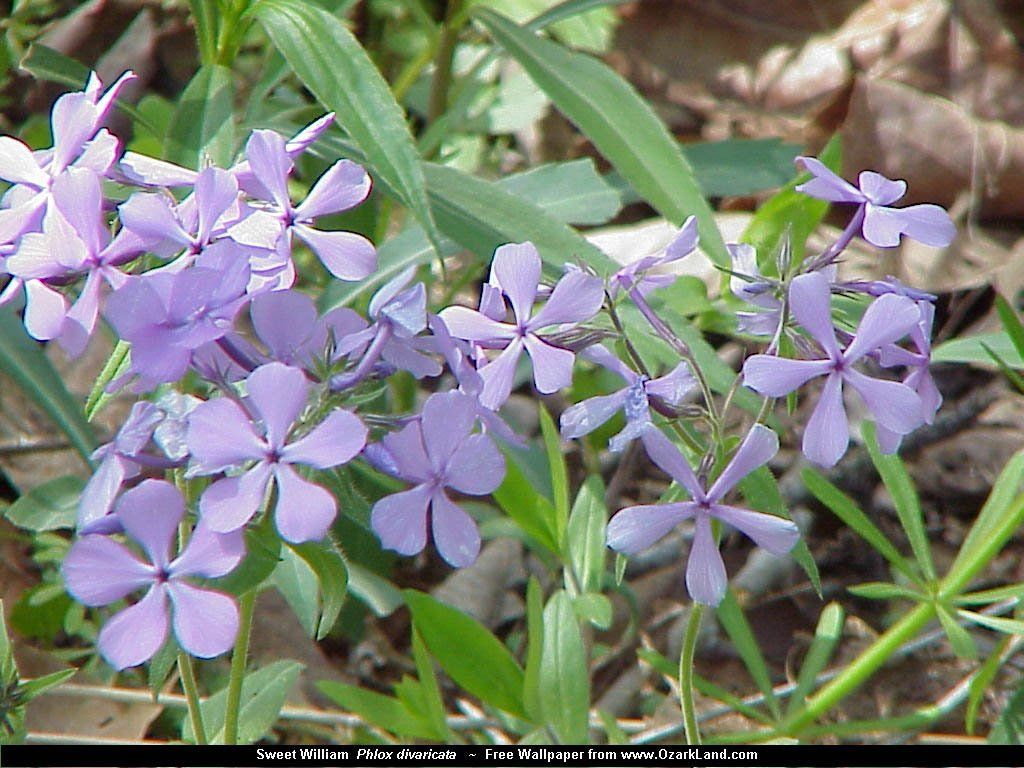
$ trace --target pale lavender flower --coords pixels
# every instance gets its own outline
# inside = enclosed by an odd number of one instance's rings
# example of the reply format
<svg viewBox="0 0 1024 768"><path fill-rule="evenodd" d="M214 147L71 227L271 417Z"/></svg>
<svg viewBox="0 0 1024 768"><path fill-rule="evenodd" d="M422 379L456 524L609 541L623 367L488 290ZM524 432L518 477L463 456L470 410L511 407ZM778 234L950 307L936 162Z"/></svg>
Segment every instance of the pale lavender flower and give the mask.
<svg viewBox="0 0 1024 768"><path fill-rule="evenodd" d="M17 249L6 261L6 270L26 287L25 325L31 336L41 340L56 339L72 358L83 351L95 328L105 284L117 290L129 279L118 267L146 251L146 241L123 229L113 240L103 216L103 197L99 178L92 170L70 168L54 180L51 187L52 201L43 220L42 231L24 234ZM65 298L55 287L82 278L86 280L75 303L68 310ZM11 295L12 287L5 289L5 298Z"/></svg>
<svg viewBox="0 0 1024 768"><path fill-rule="evenodd" d="M231 572L245 556L242 532L219 534L202 525L197 526L182 553L170 560L172 546L185 513L184 499L174 486L162 480L148 480L121 496L115 511L128 538L138 543L148 559L142 560L126 546L102 535L85 535L72 546L61 568L70 595L87 606L105 606L146 588L146 595L108 620L99 633L97 645L104 658L117 670L138 666L151 658L166 641L173 613L173 631L181 647L191 655L209 659L231 649L239 626L238 608L232 596L188 583L188 578L217 578Z"/></svg>
<svg viewBox="0 0 1024 768"><path fill-rule="evenodd" d="M252 415L231 398L219 397L197 406L189 416L188 443L192 459L189 476L219 474L255 461L245 472L215 481L202 495L199 507L202 521L215 531L230 531L244 526L262 504L272 482L277 489L277 499L273 512L278 532L290 543L323 539L337 513L336 500L327 490L301 477L294 467L304 465L323 470L349 462L364 448L367 430L355 414L341 409L332 410L324 420L301 438L289 441L289 433L306 406L310 385L303 371L275 362L256 369L246 380L246 404Z"/></svg>
<svg viewBox="0 0 1024 768"><path fill-rule="evenodd" d="M778 451L778 438L770 429L758 424L753 426L722 473L706 492L681 452L654 426L645 429L642 437L645 448L652 461L679 483L693 501L664 504L634 506L621 510L610 521L607 528L607 546L629 556L648 548L683 520L694 519L695 529L686 572L687 589L695 602L716 606L725 595L727 584L726 570L712 531L711 520L715 518L736 528L748 536L759 546L775 555L783 555L796 546L800 531L792 521L771 515L722 504L722 500L740 480L770 460Z"/></svg>
<svg viewBox="0 0 1024 768"><path fill-rule="evenodd" d="M477 417L469 396L458 392L431 395L425 403L421 418L366 449L367 457L375 466L415 486L411 489L384 497L374 504L370 523L384 546L405 555L417 554L425 548L429 526L439 553L453 567L466 567L475 561L480 549L480 535L474 520L448 496L447 488L469 495L487 495L500 485L505 473L504 459L488 436L472 433Z"/></svg>
<svg viewBox="0 0 1024 768"><path fill-rule="evenodd" d="M679 260L687 256L695 250L699 241L699 237L696 218L691 215L684 223L669 245L661 252L643 257L626 265L612 275L609 281L609 292L612 297L616 296L620 289L628 291L635 287L643 296L653 290L672 284L676 278L675 274L651 274L650 270Z"/></svg>
<svg viewBox="0 0 1024 768"><path fill-rule="evenodd" d="M618 357L602 346L595 345L582 352L580 356L597 363L617 374L626 381L627 386L611 394L589 398L571 406L562 413L560 420L561 436L566 439L578 438L590 433L606 422L620 410L625 411L626 427L610 440L609 447L613 452L622 452L630 441L640 436L650 422L650 399L659 401L670 407L678 406L697 385L687 363L681 363L665 376L652 379L637 373L624 364Z"/></svg>
<svg viewBox="0 0 1024 768"><path fill-rule="evenodd" d="M796 187L796 190L822 200L859 205L858 211L854 220L867 241L879 247L893 247L898 246L902 235L934 247L946 247L955 237L956 229L947 212L939 206L932 204L923 204L897 208L889 207L906 194L907 184L902 180L891 180L873 171L860 172L857 188L846 181L818 160L811 157L797 157L798 161L812 174L813 179Z"/></svg>
<svg viewBox="0 0 1024 768"><path fill-rule="evenodd" d="M839 348L832 322L828 279L820 273L809 273L798 277L792 282L789 297L794 317L820 345L826 355L824 359L796 360L767 355L754 355L747 359L743 368L744 384L765 396L778 397L785 396L815 377L826 376L823 391L804 432L803 452L811 461L824 466L833 466L845 452L849 442L849 427L843 401L843 383L848 383L858 394L879 425L902 436L912 431L924 422L921 399L913 389L901 383L871 378L852 367L861 359L911 332L920 320L919 308L912 300L892 294L880 296L866 310L854 338L844 351Z"/></svg>
<svg viewBox="0 0 1024 768"><path fill-rule="evenodd" d="M737 312L739 332L761 336L771 336L775 334L781 320L782 302L776 294L776 284L764 278L759 269L755 247L747 244L728 244L727 248L731 256L731 270L730 287L733 294L745 302L761 308L759 312Z"/></svg>
<svg viewBox="0 0 1024 768"><path fill-rule="evenodd" d="M319 178L301 205L293 205L288 190L288 177L292 169L292 161L283 138L274 131L256 130L247 143L246 154L255 180L265 189L267 206L250 214L229 230L230 236L241 244L277 252L281 259L290 259L293 233L308 246L332 275L341 280L360 280L370 275L376 268L376 250L370 241L356 233L341 231L323 231L312 226L316 218L350 209L367 199L371 186L370 179L362 167L348 160L338 161Z"/></svg>
<svg viewBox="0 0 1024 768"><path fill-rule="evenodd" d="M882 280L858 280L841 283L835 286L841 290L860 292L877 297L889 293L904 296L918 302L931 302L937 300L935 295L904 284L898 279L890 275Z"/></svg>
<svg viewBox="0 0 1024 768"><path fill-rule="evenodd" d="M131 373L138 376L140 388L151 388L159 383L177 381L188 369L193 351L224 336L232 327L235 316L250 298L245 293L250 274L248 264L225 251L208 251L197 258L193 266L178 272L156 272L133 278L111 295L104 314L122 339L131 343Z"/></svg>
<svg viewBox="0 0 1024 768"><path fill-rule="evenodd" d="M494 410L506 401L511 391L516 365L524 349L532 360L534 384L541 393L548 394L570 385L575 354L570 350L556 346L541 335L545 328L581 323L593 317L602 306L604 294L600 279L577 270L566 273L554 287L544 306L534 314L533 309L537 296L541 270L540 256L532 243L502 245L495 252L491 274L512 304L514 323L500 322L479 311L463 307L448 307L439 313L452 335L502 352L480 369L484 384L480 402Z"/></svg>

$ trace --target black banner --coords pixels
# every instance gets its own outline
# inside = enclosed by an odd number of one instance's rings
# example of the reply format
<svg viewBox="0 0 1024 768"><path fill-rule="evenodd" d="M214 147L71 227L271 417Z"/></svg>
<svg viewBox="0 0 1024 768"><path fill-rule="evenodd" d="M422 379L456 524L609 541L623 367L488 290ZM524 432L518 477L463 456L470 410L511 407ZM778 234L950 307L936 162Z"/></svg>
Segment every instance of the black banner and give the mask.
<svg viewBox="0 0 1024 768"><path fill-rule="evenodd" d="M620 768L635 766L677 766L685 768L743 768L747 766L820 766L824 768L855 766L892 766L896 768L920 766L1024 766L1024 747L947 745L903 746L758 746L541 746L349 746L327 747L272 746L68 746L32 745L0 747L0 766L42 768L109 766L128 767L191 766L255 767L264 766L326 767L357 766L401 766L469 768L498 766L523 767L576 766Z"/></svg>

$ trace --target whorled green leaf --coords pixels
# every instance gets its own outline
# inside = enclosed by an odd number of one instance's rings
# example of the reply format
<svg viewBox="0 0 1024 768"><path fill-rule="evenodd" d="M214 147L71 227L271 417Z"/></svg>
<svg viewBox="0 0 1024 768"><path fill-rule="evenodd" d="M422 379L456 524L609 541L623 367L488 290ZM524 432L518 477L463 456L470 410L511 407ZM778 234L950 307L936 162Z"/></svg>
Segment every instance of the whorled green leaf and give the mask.
<svg viewBox="0 0 1024 768"><path fill-rule="evenodd" d="M605 64L588 55L574 52L552 41L542 38L489 9L479 8L473 14L503 49L518 62L561 111L590 139L601 153L643 197L670 221L679 225L689 215L697 216L703 249L717 265L728 267L730 260L710 207L703 196L695 177L679 147L662 122L632 86Z"/></svg>
<svg viewBox="0 0 1024 768"><path fill-rule="evenodd" d="M544 629L543 648L539 678L539 703L545 721L554 731L561 743L582 744L588 740L590 688L584 645L571 600L565 591L560 590L553 595L544 610Z"/></svg>
<svg viewBox="0 0 1024 768"><path fill-rule="evenodd" d="M171 120L165 139L165 154L168 160L191 169L200 169L210 164L224 167L230 164L234 150L234 86L232 70L212 63L200 68L182 94Z"/></svg>
<svg viewBox="0 0 1024 768"><path fill-rule="evenodd" d="M972 659L977 658L978 653L976 645L970 634L956 619L944 605L935 605L936 614L955 654L960 658Z"/></svg>
<svg viewBox="0 0 1024 768"><path fill-rule="evenodd" d="M282 53L298 77L325 107L335 112L337 121L361 150L372 176L380 177L417 218L433 241L437 239L432 211L427 199L424 177L417 151L402 110L395 100L386 82L358 41L341 20L314 4L297 0L260 0L253 11L277 49Z"/></svg>

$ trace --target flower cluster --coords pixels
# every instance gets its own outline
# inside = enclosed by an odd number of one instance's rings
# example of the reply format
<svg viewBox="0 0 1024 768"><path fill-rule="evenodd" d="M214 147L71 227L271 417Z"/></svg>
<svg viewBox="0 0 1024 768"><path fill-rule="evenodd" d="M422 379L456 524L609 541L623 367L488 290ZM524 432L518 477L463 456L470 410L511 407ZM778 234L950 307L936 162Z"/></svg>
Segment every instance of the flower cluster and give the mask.
<svg viewBox="0 0 1024 768"><path fill-rule="evenodd" d="M129 152L102 125L129 72L106 91L94 75L82 92L64 95L53 108L53 148L35 152L11 137L0 138L0 169L12 185L0 203L0 266L11 278L0 301L25 293L25 329L38 340L56 340L71 355L81 354L102 316L130 348L130 366L110 387L129 385L143 395L111 442L93 454L98 466L79 503L78 535L62 568L70 593L88 606L104 606L143 592L102 627L98 647L117 669L145 663L173 631L182 649L203 658L230 648L239 622L234 597L208 583L232 572L245 557L244 532L265 520L289 547L326 539L339 510L326 479L354 460L409 486L374 501L369 522L384 547L407 556L422 552L431 537L440 556L457 568L473 563L482 545L477 523L458 497L491 495L503 481L506 457L499 448L524 445L499 413L519 381L531 380L540 394L570 387L577 357L621 377L624 386L567 407L560 418L563 438L582 439L622 412L625 424L609 445L618 452L637 439L652 461L675 480L691 501L626 507L607 528L607 544L626 555L641 551L684 520L695 527L686 580L692 599L713 605L723 598L727 581L711 521L732 525L775 555L790 551L799 535L792 521L726 504L731 489L775 455L779 438L763 424L754 423L721 470L723 423L696 359L657 310L656 292L674 279L662 269L698 248L697 222L689 218L665 252L637 259L605 280L574 264L545 279L541 256L529 241L497 248L476 309L454 305L432 313L427 289L411 267L380 287L363 315L345 306L322 311L296 285L295 248L306 248L338 280L362 281L376 271L376 249L362 234L320 228L318 219L359 205L372 191L367 172L347 159L332 164L297 203L288 184L297 159L332 125L329 114L287 139L270 130L254 130L234 166L195 171ZM849 443L843 385L857 393L876 420L882 449L895 451L902 436L933 417L942 400L929 374L932 298L892 281L837 283L834 262L856 231L883 247L906 235L934 245L950 241L953 225L937 206L890 207L906 186L874 174L863 174L858 190L809 157L802 159L814 176L803 191L857 208L849 228L827 252L766 278L751 246L733 245L732 292L757 310L740 314L739 332L772 337L768 350L745 361L742 382L771 399L823 378L822 393L804 432L804 453L819 464L835 464ZM653 372L623 332L617 308L627 301L680 359ZM399 371L429 383L434 392L411 414L374 413L383 381ZM830 301L834 292L874 297L854 334L834 326ZM901 382L868 374L897 366L907 372ZM669 433L684 437L697 472ZM803 359L782 357L781 349L800 349ZM188 389L173 386L188 374Z"/></svg>

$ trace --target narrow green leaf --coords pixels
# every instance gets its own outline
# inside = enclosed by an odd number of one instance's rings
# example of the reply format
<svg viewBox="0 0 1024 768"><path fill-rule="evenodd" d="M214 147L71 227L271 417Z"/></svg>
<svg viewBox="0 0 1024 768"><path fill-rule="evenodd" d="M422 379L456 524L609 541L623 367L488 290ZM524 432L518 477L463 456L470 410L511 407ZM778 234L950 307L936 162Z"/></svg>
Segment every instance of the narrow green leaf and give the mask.
<svg viewBox="0 0 1024 768"><path fill-rule="evenodd" d="M363 688L334 681L323 680L316 684L318 689L345 711L355 713L369 723L389 732L412 738L435 739L434 730L416 714L412 712L398 699Z"/></svg>
<svg viewBox="0 0 1024 768"><path fill-rule="evenodd" d="M338 121L365 156L371 174L380 177L417 218L433 240L437 240L433 217L426 195L425 183L417 151L402 110L396 102L386 82L358 41L341 20L314 4L295 0L262 0L255 7L255 14L275 46L285 57L300 80L324 106L335 112Z"/></svg>
<svg viewBox="0 0 1024 768"><path fill-rule="evenodd" d="M1008 599L1024 600L1024 583L1017 584L964 594L953 599L952 602L957 605L986 605Z"/></svg>
<svg viewBox="0 0 1024 768"><path fill-rule="evenodd" d="M913 582L917 583L919 578L911 565L885 536L867 517L859 508L856 503L815 470L806 467L801 475L805 485L818 500L870 544L898 570Z"/></svg>
<svg viewBox="0 0 1024 768"><path fill-rule="evenodd" d="M413 617L414 624L434 657L453 680L464 689L484 702L515 715L524 715L523 696L524 673L509 650L478 621L426 594L405 589L403 593Z"/></svg>
<svg viewBox="0 0 1024 768"><path fill-rule="evenodd" d="M697 216L702 246L716 264L728 267L730 260L710 207L704 198L692 171L676 142L648 104L639 96L633 87L605 64L588 55L571 51L556 43L538 36L489 9L479 8L473 13L501 47L519 63L562 112L590 139L605 158L667 219L678 225L690 214Z"/></svg>
<svg viewBox="0 0 1024 768"><path fill-rule="evenodd" d="M605 532L608 516L605 500L605 487L599 475L592 475L584 482L574 502L568 526L568 546L572 564L578 579L580 589L585 593L598 593L602 589L606 557Z"/></svg>
<svg viewBox="0 0 1024 768"><path fill-rule="evenodd" d="M147 684L155 702L157 700L162 690L176 664L180 648L172 632L168 637L161 648L150 660L147 671Z"/></svg>
<svg viewBox="0 0 1024 768"><path fill-rule="evenodd" d="M880 475L894 502L902 527L906 533L917 562L927 579L934 580L936 576L920 503L915 486L899 456L895 454L883 454L878 446L874 423L865 422L862 431L871 459Z"/></svg>
<svg viewBox="0 0 1024 768"><path fill-rule="evenodd" d="M1015 310L1003 296L997 294L995 298L995 307L1002 323L1018 355L1024 360L1024 327Z"/></svg>
<svg viewBox="0 0 1024 768"><path fill-rule="evenodd" d="M540 707L546 721L553 729L561 743L582 744L588 741L590 689L583 642L570 597L565 591L560 590L552 596L544 610L544 639L539 684Z"/></svg>
<svg viewBox="0 0 1024 768"><path fill-rule="evenodd" d="M564 224L585 225L597 225L606 223L618 213L622 205L620 193L597 173L593 159L586 158L571 161L546 164L501 179L496 183L506 190L543 208L548 215Z"/></svg>
<svg viewBox="0 0 1024 768"><path fill-rule="evenodd" d="M432 662L425 646L419 633L414 629L412 633L412 648L427 721L431 726L436 740L444 742L450 742L452 738L447 722L442 696Z"/></svg>
<svg viewBox="0 0 1024 768"><path fill-rule="evenodd" d="M941 605L935 606L937 616L949 640L954 653L960 658L970 659L977 658L977 648L969 632L961 625L957 621L945 606Z"/></svg>
<svg viewBox="0 0 1024 768"><path fill-rule="evenodd" d="M348 570L344 559L330 539L319 542L310 542L288 545L309 567L315 575L319 589L319 616L316 624L315 639L320 640L327 636L333 627L344 604L348 589Z"/></svg>
<svg viewBox="0 0 1024 768"><path fill-rule="evenodd" d="M867 599L878 600L906 599L920 601L925 598L922 594L911 589L887 582L869 582L848 587L847 591L856 596Z"/></svg>
<svg viewBox="0 0 1024 768"><path fill-rule="evenodd" d="M570 509L568 475L565 459L561 446L561 440L559 432L546 408L541 402L538 407L541 430L549 467L555 507L555 537L560 549L564 548L565 539Z"/></svg>
<svg viewBox="0 0 1024 768"><path fill-rule="evenodd" d="M200 169L209 164L226 166L230 164L234 150L234 96L233 75L230 69L217 65L208 65L200 68L182 94L169 126L165 142L165 154L169 160L187 168Z"/></svg>
<svg viewBox="0 0 1024 768"><path fill-rule="evenodd" d="M402 596L400 590L384 578L353 562L348 562L347 566L349 577L349 588L354 595L363 602L379 617L388 617L403 604Z"/></svg>
<svg viewBox="0 0 1024 768"><path fill-rule="evenodd" d="M566 0L539 14L524 25L526 29L535 30L540 30L557 23L602 7L625 4L631 0Z"/></svg>
<svg viewBox="0 0 1024 768"><path fill-rule="evenodd" d="M119 339L99 375L85 403L85 416L91 422L99 412L115 396L106 391L107 386L113 381L127 372L130 366L130 344Z"/></svg>
<svg viewBox="0 0 1024 768"><path fill-rule="evenodd" d="M36 532L75 528L78 503L85 484L81 478L73 476L65 476L47 482L37 486L21 496L5 510L4 516L11 522L19 527Z"/></svg>
<svg viewBox="0 0 1024 768"><path fill-rule="evenodd" d="M1024 392L1024 377L1009 365L987 344L981 342L981 346L998 368L1015 388L1019 391Z"/></svg>
<svg viewBox="0 0 1024 768"><path fill-rule="evenodd" d="M730 589L716 610L719 621L729 636L758 688L765 697L768 706L773 715L779 717L781 713L778 701L775 696L768 667L751 627L733 593Z"/></svg>
<svg viewBox="0 0 1024 768"><path fill-rule="evenodd" d="M973 623L1005 634L1020 635L1024 634L1024 621L1020 620L988 615L961 609L957 611L957 615Z"/></svg>
<svg viewBox="0 0 1024 768"><path fill-rule="evenodd" d="M978 712L985 695L989 690L1003 663L1007 661L1006 652L1013 638L1009 637L1004 637L995 649L981 665L970 682L967 705L965 716L965 729L968 734L973 734Z"/></svg>
<svg viewBox="0 0 1024 768"><path fill-rule="evenodd" d="M506 473L502 483L493 495L499 506L526 533L553 553L559 554L559 549L555 521L555 507L549 499L537 492L520 467L511 451L506 451Z"/></svg>
<svg viewBox="0 0 1024 768"><path fill-rule="evenodd" d="M992 362L986 346L1009 366L1019 370L1024 369L1024 358L1017 351L1010 336L1004 331L977 335L952 339L936 346L933 351L932 359L933 363L947 362L952 363L967 363L991 368Z"/></svg>
<svg viewBox="0 0 1024 768"><path fill-rule="evenodd" d="M39 696L43 693L60 685L72 677L77 673L77 669L72 668L58 671L36 678L21 683L20 690L25 700L28 701Z"/></svg>
<svg viewBox="0 0 1024 768"><path fill-rule="evenodd" d="M541 708L539 683L544 640L543 596L541 587L535 576L530 576L527 586L526 599L527 631L527 652L524 677L524 708L529 718L534 722L543 722L543 716Z"/></svg>
<svg viewBox="0 0 1024 768"><path fill-rule="evenodd" d="M255 671L247 673L242 686L239 719L238 744L251 744L263 738L274 725L290 691L305 665L293 660L279 660ZM223 744L227 691L226 686L200 704L205 727L211 744ZM190 718L185 718L183 726L183 739L190 742L195 741Z"/></svg>
<svg viewBox="0 0 1024 768"><path fill-rule="evenodd" d="M68 392L60 376L47 357L42 347L29 338L13 308L9 305L0 308L0 372L6 375L24 392L27 397L49 416L67 436L73 446L87 463L96 444L95 437L78 400Z"/></svg>
<svg viewBox="0 0 1024 768"><path fill-rule="evenodd" d="M813 639L802 664L797 680L797 684L789 699L786 714L790 718L798 711L814 688L816 679L830 660L841 637L845 619L845 615L842 606L834 602L829 604L822 610Z"/></svg>

